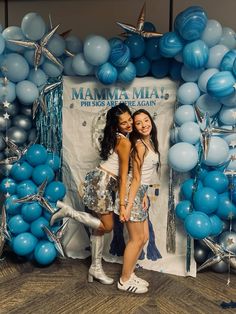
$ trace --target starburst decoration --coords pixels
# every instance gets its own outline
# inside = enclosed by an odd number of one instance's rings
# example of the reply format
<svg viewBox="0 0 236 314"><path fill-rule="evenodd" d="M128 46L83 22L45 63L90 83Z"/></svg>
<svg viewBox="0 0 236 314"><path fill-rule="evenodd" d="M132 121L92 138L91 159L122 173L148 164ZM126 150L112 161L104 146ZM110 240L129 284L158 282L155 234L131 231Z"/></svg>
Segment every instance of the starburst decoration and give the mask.
<svg viewBox="0 0 236 314"><path fill-rule="evenodd" d="M47 210L48 210L49 213L53 214L55 211L47 200L43 196L45 189L47 185L47 179L39 186L38 191L36 194L32 194L21 198L16 200L14 200L14 202L19 203L24 203L39 202L40 205Z"/></svg>
<svg viewBox="0 0 236 314"><path fill-rule="evenodd" d="M30 41L11 40L9 39L8 41L13 43L17 45L32 49L35 49L34 58L34 66L37 71L38 66L39 66L42 55L43 55L48 59L60 67L64 67L63 66L59 59L56 58L46 47L46 46L48 42L58 29L59 25L55 27L48 33L38 42Z"/></svg>
<svg viewBox="0 0 236 314"><path fill-rule="evenodd" d="M11 240L11 236L7 229L6 212L5 205L3 205L2 208L1 217L0 234L0 258L1 258L5 244L6 240Z"/></svg>
<svg viewBox="0 0 236 314"><path fill-rule="evenodd" d="M122 28L129 33L133 34L137 34L145 38L156 37L161 37L163 34L155 32L153 32L145 31L144 28L146 11L146 7L145 2L144 4L139 15L136 26L129 24L117 22L118 25ZM129 35L126 33L121 34L124 36L125 36Z"/></svg>

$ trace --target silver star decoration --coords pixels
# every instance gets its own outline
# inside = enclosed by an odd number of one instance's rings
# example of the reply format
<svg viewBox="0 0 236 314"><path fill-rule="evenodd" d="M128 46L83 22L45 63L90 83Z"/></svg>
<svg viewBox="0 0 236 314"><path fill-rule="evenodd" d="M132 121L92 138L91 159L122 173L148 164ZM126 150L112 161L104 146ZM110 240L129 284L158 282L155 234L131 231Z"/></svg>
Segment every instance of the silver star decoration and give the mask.
<svg viewBox="0 0 236 314"><path fill-rule="evenodd" d="M6 111L3 115L3 117L5 120L9 120L10 116Z"/></svg>
<svg viewBox="0 0 236 314"><path fill-rule="evenodd" d="M31 145L35 144L36 140L37 142L37 138L33 141L31 141L26 147L22 149L18 147L15 143L7 138L5 139L3 138L6 144L8 149L8 154L11 150L16 156L9 157L5 159L0 161L0 165L3 164L13 164L21 159L24 154L25 156L25 154Z"/></svg>
<svg viewBox="0 0 236 314"><path fill-rule="evenodd" d="M37 71L38 67L42 56L43 55L51 61L60 67L64 67L63 66L59 59L56 58L46 47L46 46L48 42L58 29L59 25L55 27L47 34L41 39L39 43L31 41L9 40L8 41L13 43L17 45L32 49L32 48L35 49L34 58L34 66Z"/></svg>
<svg viewBox="0 0 236 314"><path fill-rule="evenodd" d="M126 31L127 31L132 34L137 34L145 38L156 37L161 37L163 34L155 32L149 32L144 30L145 16L146 7L145 2L141 10L140 14L138 18L137 25L136 27L130 24L123 23L117 22L118 25ZM129 35L126 33L121 34L124 36L125 36Z"/></svg>
<svg viewBox="0 0 236 314"><path fill-rule="evenodd" d="M6 212L5 205L3 205L2 208L1 217L0 234L0 258L1 258L3 250L6 240L11 240L11 236L8 231L7 228L6 216Z"/></svg>
<svg viewBox="0 0 236 314"><path fill-rule="evenodd" d="M40 205L47 210L52 214L56 211L51 207L51 206L47 200L43 197L44 192L47 185L47 179L39 186L38 191L36 194L32 194L16 200L13 202L20 203L24 203L39 202Z"/></svg>
<svg viewBox="0 0 236 314"><path fill-rule="evenodd" d="M62 257L65 257L65 253L63 247L61 243L61 239L63 236L66 230L68 225L69 220L70 219L66 220L64 224L55 232L57 233L53 233L48 227L44 226L43 229L47 235L48 239L54 243L56 249Z"/></svg>
<svg viewBox="0 0 236 314"><path fill-rule="evenodd" d="M40 92L39 97L34 101L32 111L33 119L35 118L36 114L37 111L39 106L40 106L42 110L46 115L47 113L47 108L46 104L45 99L46 94L48 93L62 84L62 81L60 81L53 83L49 83L45 84L45 85Z"/></svg>
<svg viewBox="0 0 236 314"><path fill-rule="evenodd" d="M222 260L226 262L226 263L230 263L230 266L235 269L236 269L236 254L224 248L220 245L211 239L210 238L206 238L202 240L210 249L214 254L214 255L205 261L198 269L198 271L200 271L204 269L214 265L218 263Z"/></svg>
<svg viewBox="0 0 236 314"><path fill-rule="evenodd" d="M10 104L6 99L4 102L3 100L3 107L5 108L9 108Z"/></svg>

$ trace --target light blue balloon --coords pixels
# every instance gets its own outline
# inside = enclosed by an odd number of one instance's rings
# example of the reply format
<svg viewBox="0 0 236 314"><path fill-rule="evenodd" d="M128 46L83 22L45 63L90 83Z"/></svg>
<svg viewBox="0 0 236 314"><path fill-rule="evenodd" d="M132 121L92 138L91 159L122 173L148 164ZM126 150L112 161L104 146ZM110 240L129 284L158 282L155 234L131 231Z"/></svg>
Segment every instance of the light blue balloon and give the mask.
<svg viewBox="0 0 236 314"><path fill-rule="evenodd" d="M17 83L16 88L16 94L20 102L25 105L31 105L39 96L39 92L37 86L32 82L27 80L23 80L23 81Z"/></svg>
<svg viewBox="0 0 236 314"><path fill-rule="evenodd" d="M58 65L52 62L48 59L46 59L42 65L42 69L46 74L47 75L50 77L54 78L55 76L55 78L61 75L63 71L63 67L62 66L58 66Z"/></svg>
<svg viewBox="0 0 236 314"><path fill-rule="evenodd" d="M187 233L192 237L196 239L203 239L211 234L211 223L210 219L207 214L197 211L195 211L191 213L185 218L184 226Z"/></svg>
<svg viewBox="0 0 236 314"><path fill-rule="evenodd" d="M37 70L33 69L31 69L28 76L28 80L34 83L37 87L41 87L45 85L47 82L48 77L44 71L42 69L38 68Z"/></svg>
<svg viewBox="0 0 236 314"><path fill-rule="evenodd" d="M37 243L37 238L27 231L16 236L13 240L13 244L12 246L13 250L16 254L21 256L25 256L33 252Z"/></svg>
<svg viewBox="0 0 236 314"><path fill-rule="evenodd" d="M23 41L26 39L23 33L21 28L17 26L9 26L3 30L2 35L5 40L6 48L10 50L11 51L17 52L21 52L24 51L25 48L23 47L10 42L10 41L7 40L18 40Z"/></svg>
<svg viewBox="0 0 236 314"><path fill-rule="evenodd" d="M168 154L168 162L171 167L175 170L179 172L187 172L194 168L196 166L198 159L198 153L195 147L192 145L188 143L181 142L174 145L169 149Z"/></svg>
<svg viewBox="0 0 236 314"><path fill-rule="evenodd" d="M19 82L27 78L27 77L29 73L29 67L28 63L24 57L19 54L15 53L9 53L11 54L7 54L2 64L2 66L6 68L7 70L7 78L13 82Z"/></svg>
<svg viewBox="0 0 236 314"><path fill-rule="evenodd" d="M217 236L221 234L223 230L223 226L224 226L223 222L217 215L213 214L209 215L209 216L211 223L211 232L210 236Z"/></svg>
<svg viewBox="0 0 236 314"><path fill-rule="evenodd" d="M28 231L30 226L23 218L22 215L13 215L15 216L11 217L8 223L9 231L15 235Z"/></svg>
<svg viewBox="0 0 236 314"><path fill-rule="evenodd" d="M203 40L206 44L208 47L212 47L219 43L220 39L222 35L222 27L220 23L216 20L211 19L209 20L208 20L205 28L201 36L201 40Z"/></svg>
<svg viewBox="0 0 236 314"><path fill-rule="evenodd" d="M214 46L209 49L209 55L208 60L206 64L206 68L220 68L220 65L225 55L229 50L225 45L219 44Z"/></svg>
<svg viewBox="0 0 236 314"><path fill-rule="evenodd" d="M44 226L49 227L49 221L42 216L32 222L30 226L31 233L38 239L43 238L46 236L45 231L43 229Z"/></svg>
<svg viewBox="0 0 236 314"><path fill-rule="evenodd" d="M227 176L223 173L219 171L215 170L216 171L209 171L203 181L204 186L209 187L215 190L219 194L224 192L228 189L229 181Z"/></svg>
<svg viewBox="0 0 236 314"><path fill-rule="evenodd" d="M5 48L5 40L3 36L2 35L1 33L0 35L0 54L2 54Z"/></svg>
<svg viewBox="0 0 236 314"><path fill-rule="evenodd" d="M87 62L91 64L92 65L98 66L104 64L108 60L110 53L111 48L110 47L109 43L104 37L96 35L90 35L85 39L84 44L84 56Z"/></svg>
<svg viewBox="0 0 236 314"><path fill-rule="evenodd" d="M184 219L186 218L189 213L190 215L190 213L192 209L192 205L190 201L188 200L183 200L185 201L180 201L177 205L175 209L176 216L180 219L182 220L186 220Z"/></svg>
<svg viewBox="0 0 236 314"><path fill-rule="evenodd" d="M219 70L217 69L211 68L213 69L208 69L201 73L198 80L198 86L201 91L205 93L207 92L207 85L208 81L214 74L219 72Z"/></svg>
<svg viewBox="0 0 236 314"><path fill-rule="evenodd" d="M28 49L24 51L24 56L27 61L28 62L30 66L34 67L35 54L35 50L33 49ZM44 54L43 56L42 54L39 62L39 66L41 66L45 60Z"/></svg>
<svg viewBox="0 0 236 314"><path fill-rule="evenodd" d="M117 75L118 76L116 68L108 62L105 63L99 66L96 70L96 75L98 79L101 83L105 85L109 85L115 83L117 79Z"/></svg>
<svg viewBox="0 0 236 314"><path fill-rule="evenodd" d="M229 148L227 142L223 139L219 137L215 136L212 136L210 139L209 148L207 156L207 158L203 161L204 163L205 164L209 166L216 166L221 164L227 160L229 156Z"/></svg>
<svg viewBox="0 0 236 314"><path fill-rule="evenodd" d="M227 167L227 170L236 170L236 160L232 159ZM236 156L236 148L233 148L229 150L229 156L234 156L232 157Z"/></svg>
<svg viewBox="0 0 236 314"><path fill-rule="evenodd" d="M51 264L55 259L57 255L57 252L53 243L48 241L40 241L36 246L34 251L34 255L36 262L40 264L45 266Z"/></svg>
<svg viewBox="0 0 236 314"><path fill-rule="evenodd" d="M197 84L193 82L189 82L182 84L179 88L177 92L177 98L179 102L183 105L190 105L194 104L199 97L200 95L200 91Z"/></svg>
<svg viewBox="0 0 236 314"><path fill-rule="evenodd" d="M173 57L179 53L180 53L183 48L184 44L184 40L175 32L167 32L160 38L159 45L161 55L165 57L169 58Z"/></svg>
<svg viewBox="0 0 236 314"><path fill-rule="evenodd" d="M83 44L79 37L78 37L75 35L68 35L65 40L66 45L66 49L70 52L75 55L81 52L82 52L83 48Z"/></svg>
<svg viewBox="0 0 236 314"><path fill-rule="evenodd" d="M181 190L180 188L182 198L187 200L192 201L193 193L194 190L195 192L203 188L203 185L201 181L199 180L195 182L196 181L192 178L185 180L181 185Z"/></svg>
<svg viewBox="0 0 236 314"><path fill-rule="evenodd" d="M66 47L66 43L64 38L58 34L54 34L50 39L48 42L47 47L47 48L54 56L58 57L62 56L65 52Z"/></svg>
<svg viewBox="0 0 236 314"><path fill-rule="evenodd" d="M222 71L215 74L208 80L207 85L207 92L212 96L217 98L226 97L234 93L235 89L234 87L233 87L235 83L235 79L231 72L227 71Z"/></svg>
<svg viewBox="0 0 236 314"><path fill-rule="evenodd" d="M236 58L236 50L231 50L227 52L224 56L221 62L220 66L220 70L223 71L232 71L234 62Z"/></svg>
<svg viewBox="0 0 236 314"><path fill-rule="evenodd" d="M128 63L125 67L119 68L117 70L118 73L117 80L124 83L129 83L133 81L135 79L136 75L136 68L132 62L128 62Z"/></svg>
<svg viewBox="0 0 236 314"><path fill-rule="evenodd" d="M213 116L220 111L222 105L221 104L218 100L214 98L207 94L204 94L200 96L196 102L196 106L199 108L202 113L208 113L211 118Z"/></svg>
<svg viewBox="0 0 236 314"><path fill-rule="evenodd" d="M87 62L85 58L83 53L78 53L80 54L75 55L72 60L72 70L73 70L75 74L83 76L90 75L92 74L94 70L94 66Z"/></svg>
<svg viewBox="0 0 236 314"><path fill-rule="evenodd" d="M203 67L207 64L209 53L209 49L207 45L201 40L197 40L186 44L183 50L183 60L184 64L191 68L196 69L202 68Z"/></svg>
<svg viewBox="0 0 236 314"><path fill-rule="evenodd" d="M178 107L176 111L175 112L174 116L174 120L180 127L183 123L191 121L193 122L196 120L195 113L193 107L194 106L188 105L183 105L179 107Z"/></svg>
<svg viewBox="0 0 236 314"><path fill-rule="evenodd" d="M236 102L236 91L233 92L233 93L228 96L220 98L220 101L224 106L229 107L234 107Z"/></svg>
<svg viewBox="0 0 236 314"><path fill-rule="evenodd" d="M226 125L230 125L234 126L236 123L236 108L227 107L223 106L221 110L219 115L219 119L221 123Z"/></svg>
<svg viewBox="0 0 236 314"><path fill-rule="evenodd" d="M193 69L186 66L187 65L182 65L181 70L181 76L184 81L189 82L196 82L204 70L204 68L197 69Z"/></svg>
<svg viewBox="0 0 236 314"><path fill-rule="evenodd" d="M2 103L6 100L11 103L16 99L16 85L12 82L10 81L5 85L3 81L1 79L0 81L0 102Z"/></svg>
<svg viewBox="0 0 236 314"><path fill-rule="evenodd" d="M34 12L29 12L31 13L27 13L23 18L21 24L21 28L23 33L27 39L35 41L40 40L44 35L46 31L46 25L43 19L39 14Z"/></svg>
<svg viewBox="0 0 236 314"><path fill-rule="evenodd" d="M207 24L207 15L206 13L201 7L197 6L191 6L183 11L177 15L174 23L174 27L185 40L187 40L191 41L199 39Z"/></svg>
<svg viewBox="0 0 236 314"><path fill-rule="evenodd" d="M213 189L209 187L202 187L204 188L200 189L194 193L193 200L194 208L198 211L205 212L203 213L210 214L212 213L217 209L218 205L218 193Z"/></svg>
<svg viewBox="0 0 236 314"><path fill-rule="evenodd" d="M236 40L235 35L236 35L234 30L228 27L223 27L222 30L222 35L219 43L224 45L230 49L235 49L236 45Z"/></svg>
<svg viewBox="0 0 236 314"><path fill-rule="evenodd" d="M74 76L76 75L72 67L72 63L73 59L72 57L68 57L64 59L63 62L63 73L68 76Z"/></svg>
<svg viewBox="0 0 236 314"><path fill-rule="evenodd" d="M201 134L199 125L195 122L184 122L186 123L182 124L180 128L178 133L179 137L182 142L186 142L191 144L195 144L199 141Z"/></svg>

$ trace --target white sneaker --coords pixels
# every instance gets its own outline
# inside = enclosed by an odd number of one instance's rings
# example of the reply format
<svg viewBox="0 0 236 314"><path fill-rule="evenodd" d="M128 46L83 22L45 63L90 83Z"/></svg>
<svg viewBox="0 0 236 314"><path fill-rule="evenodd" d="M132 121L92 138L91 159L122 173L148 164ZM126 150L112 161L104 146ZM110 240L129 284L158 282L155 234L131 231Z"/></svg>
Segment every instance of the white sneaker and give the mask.
<svg viewBox="0 0 236 314"><path fill-rule="evenodd" d="M131 278L139 284L144 286L149 287L149 283L145 280L135 275L137 274L133 273L131 274Z"/></svg>
<svg viewBox="0 0 236 314"><path fill-rule="evenodd" d="M140 284L132 278L131 278L125 282L122 282L121 278L120 278L117 285L118 289L120 290L138 294L145 293L149 290L148 289L147 287Z"/></svg>

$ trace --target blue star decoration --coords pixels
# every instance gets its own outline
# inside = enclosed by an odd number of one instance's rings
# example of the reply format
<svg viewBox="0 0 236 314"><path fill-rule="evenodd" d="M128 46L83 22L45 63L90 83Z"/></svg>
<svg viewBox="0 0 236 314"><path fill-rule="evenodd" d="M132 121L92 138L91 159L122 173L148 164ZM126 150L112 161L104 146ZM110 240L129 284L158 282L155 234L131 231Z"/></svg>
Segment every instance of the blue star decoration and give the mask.
<svg viewBox="0 0 236 314"><path fill-rule="evenodd" d="M3 204L2 209L1 216L0 233L0 260L1 258L5 244L6 240L11 240L11 236L7 229L6 212L5 206Z"/></svg>
<svg viewBox="0 0 236 314"><path fill-rule="evenodd" d="M39 202L40 205L47 210L48 210L49 213L53 214L55 211L47 200L43 196L47 183L47 179L39 186L38 191L36 194L32 194L16 200L14 200L14 202L19 203L25 203L36 202L34 201Z"/></svg>

